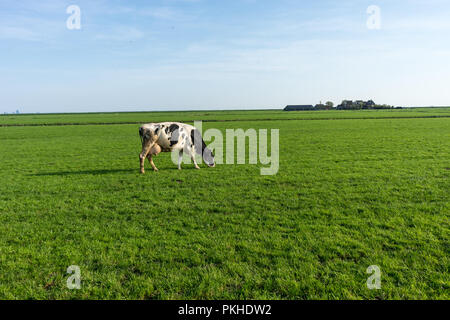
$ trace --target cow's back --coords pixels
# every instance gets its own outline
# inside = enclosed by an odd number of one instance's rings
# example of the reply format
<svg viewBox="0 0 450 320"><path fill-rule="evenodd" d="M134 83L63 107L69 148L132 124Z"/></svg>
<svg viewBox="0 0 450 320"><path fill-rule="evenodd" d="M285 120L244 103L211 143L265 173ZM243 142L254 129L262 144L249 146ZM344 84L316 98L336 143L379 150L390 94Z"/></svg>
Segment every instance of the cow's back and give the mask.
<svg viewBox="0 0 450 320"><path fill-rule="evenodd" d="M141 130L149 130L151 135L157 137L156 143L166 152L181 148L183 147L190 141L191 133L196 128L191 125L178 122L163 122L159 123L149 123L142 126Z"/></svg>

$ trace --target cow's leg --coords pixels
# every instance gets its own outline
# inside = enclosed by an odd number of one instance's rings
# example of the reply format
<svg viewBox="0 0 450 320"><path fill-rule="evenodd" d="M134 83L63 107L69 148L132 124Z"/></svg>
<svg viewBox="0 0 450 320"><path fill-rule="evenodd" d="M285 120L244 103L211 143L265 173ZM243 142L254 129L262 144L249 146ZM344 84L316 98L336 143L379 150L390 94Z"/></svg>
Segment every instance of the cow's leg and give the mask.
<svg viewBox="0 0 450 320"><path fill-rule="evenodd" d="M144 151L139 155L140 163L140 170L141 174L144 174L145 172L145 161L146 155L145 157L145 153Z"/></svg>
<svg viewBox="0 0 450 320"><path fill-rule="evenodd" d="M158 171L158 170L153 161L153 156L157 156L162 151L160 146L156 143L151 147L151 148L149 153L148 153L147 157L154 171Z"/></svg>
<svg viewBox="0 0 450 320"><path fill-rule="evenodd" d="M158 170L158 169L155 165L153 161L153 154L151 154L148 159L149 159L149 161L154 171L157 172Z"/></svg>
<svg viewBox="0 0 450 320"><path fill-rule="evenodd" d="M197 163L195 157L195 153L191 153L191 158L194 164L196 169L200 169L200 168Z"/></svg>
<svg viewBox="0 0 450 320"><path fill-rule="evenodd" d="M145 160L150 152L154 144L154 143L149 141L145 143L145 144L139 158L140 158L140 171L143 175L145 172L145 170L144 166Z"/></svg>
<svg viewBox="0 0 450 320"><path fill-rule="evenodd" d="M156 143L158 139L158 136L152 132L148 132L143 141L142 146L142 152L140 155L140 171L142 174L145 173L144 165L145 161L145 157L146 159L149 154L153 155L162 152L160 148ZM154 165L150 159L153 169L155 169Z"/></svg>
<svg viewBox="0 0 450 320"><path fill-rule="evenodd" d="M183 155L183 151L181 150L179 151L178 166L178 170L181 170L181 166Z"/></svg>

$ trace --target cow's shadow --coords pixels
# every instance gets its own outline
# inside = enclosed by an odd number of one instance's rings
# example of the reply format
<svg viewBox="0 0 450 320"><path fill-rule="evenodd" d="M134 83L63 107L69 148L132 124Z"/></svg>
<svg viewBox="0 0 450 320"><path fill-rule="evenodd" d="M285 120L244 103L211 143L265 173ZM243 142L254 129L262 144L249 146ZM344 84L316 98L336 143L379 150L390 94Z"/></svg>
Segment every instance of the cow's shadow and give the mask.
<svg viewBox="0 0 450 320"><path fill-rule="evenodd" d="M41 173L29 174L29 176L61 176L82 175L104 175L118 173L139 173L139 169L102 169L100 170L91 170L75 171L71 171L49 172L45 172Z"/></svg>
<svg viewBox="0 0 450 320"><path fill-rule="evenodd" d="M27 176L62 176L83 175L105 175L109 174L130 173L135 173L141 175L138 167L133 169L104 169L94 170L72 171L48 172L30 174ZM169 171L170 172L177 171L179 172L178 168L174 167L160 167L159 172ZM193 167L186 166L188 167L183 168L184 171L198 171ZM146 173L154 173L154 171L150 168L146 168Z"/></svg>

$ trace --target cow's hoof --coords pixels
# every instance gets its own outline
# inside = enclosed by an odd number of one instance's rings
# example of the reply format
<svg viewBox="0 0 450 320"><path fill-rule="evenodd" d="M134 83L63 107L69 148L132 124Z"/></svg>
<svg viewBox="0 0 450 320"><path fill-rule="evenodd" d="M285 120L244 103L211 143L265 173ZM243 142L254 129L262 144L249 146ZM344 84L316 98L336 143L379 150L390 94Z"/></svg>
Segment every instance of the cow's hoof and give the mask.
<svg viewBox="0 0 450 320"><path fill-rule="evenodd" d="M154 169L154 172L158 172L159 170L158 169Z"/></svg>

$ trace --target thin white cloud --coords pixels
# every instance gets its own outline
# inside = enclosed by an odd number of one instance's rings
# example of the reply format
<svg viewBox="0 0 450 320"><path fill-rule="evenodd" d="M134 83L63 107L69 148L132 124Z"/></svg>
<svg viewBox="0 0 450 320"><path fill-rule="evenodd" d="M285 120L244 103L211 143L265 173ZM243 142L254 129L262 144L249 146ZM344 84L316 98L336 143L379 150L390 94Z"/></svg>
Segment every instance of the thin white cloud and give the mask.
<svg viewBox="0 0 450 320"><path fill-rule="evenodd" d="M418 32L425 32L436 31L441 32L450 30L450 20L447 18L434 18L432 19L428 18L426 19L422 18L413 17L406 19L397 19L390 21L386 21L383 26L384 29L388 31L395 31Z"/></svg>
<svg viewBox="0 0 450 320"><path fill-rule="evenodd" d="M16 27L0 26L0 39L12 39L16 40L33 41L38 41L40 38L40 36L31 30L26 28L20 27Z"/></svg>
<svg viewBox="0 0 450 320"><path fill-rule="evenodd" d="M163 19L169 19L171 20L176 18L181 15L172 8L168 7L155 7L153 8L147 8L139 10L139 14L149 16L154 18Z"/></svg>
<svg viewBox="0 0 450 320"><path fill-rule="evenodd" d="M123 26L119 27L114 27L109 33L105 33L97 34L94 38L98 40L124 41L135 41L141 39L145 36L145 33L138 29L133 27Z"/></svg>

